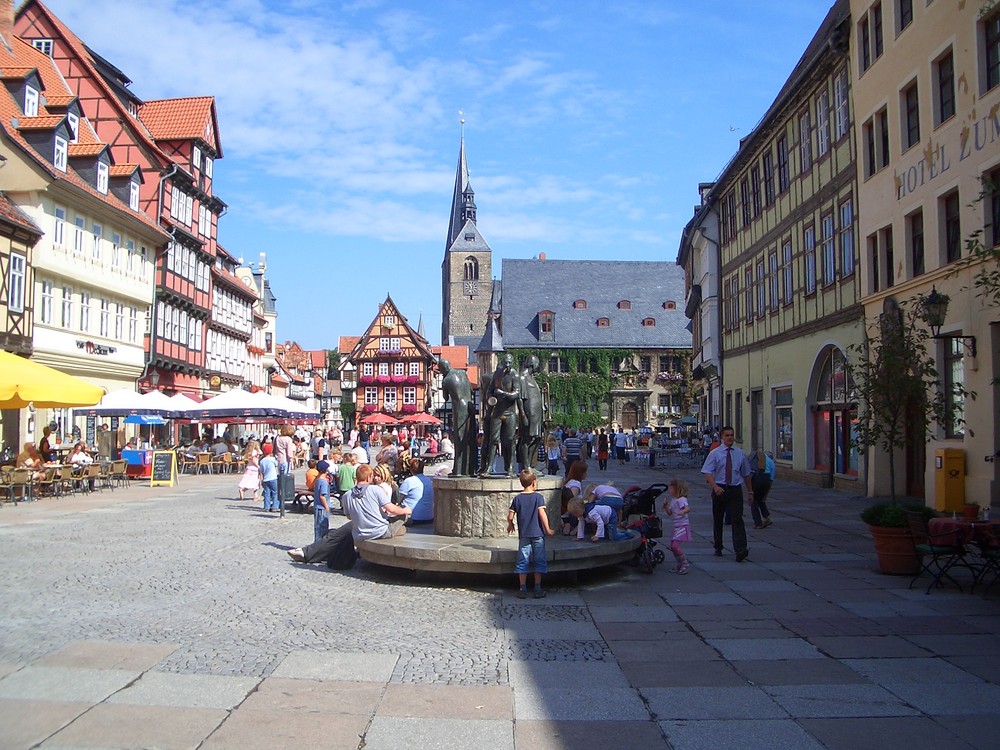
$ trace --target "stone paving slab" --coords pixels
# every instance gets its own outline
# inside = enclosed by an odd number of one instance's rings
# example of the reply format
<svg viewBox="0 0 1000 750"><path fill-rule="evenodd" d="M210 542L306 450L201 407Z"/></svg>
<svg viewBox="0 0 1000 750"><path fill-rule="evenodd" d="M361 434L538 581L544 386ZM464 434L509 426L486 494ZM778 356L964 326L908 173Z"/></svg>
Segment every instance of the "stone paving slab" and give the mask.
<svg viewBox="0 0 1000 750"><path fill-rule="evenodd" d="M89 702L68 702L49 700L14 700L0 699L0 745L8 750L33 747L64 727L93 706Z"/></svg>
<svg viewBox="0 0 1000 750"><path fill-rule="evenodd" d="M257 678L210 675L191 675L155 672L147 672L136 682L108 698L106 702L114 704L231 709L240 704L259 683Z"/></svg>
<svg viewBox="0 0 1000 750"><path fill-rule="evenodd" d="M865 747L878 748L906 748L910 750L968 750L975 747L979 750L996 750L995 741L989 746L967 744L940 723L924 717L913 716L904 718L893 717L885 718L844 718L800 719L798 723L829 750L858 750L862 738Z"/></svg>
<svg viewBox="0 0 1000 750"><path fill-rule="evenodd" d="M115 643L103 641L82 640L73 642L65 647L34 662L35 666L67 667L101 669L113 669L129 671L144 671L152 668L176 649L176 645L168 644Z"/></svg>
<svg viewBox="0 0 1000 750"><path fill-rule="evenodd" d="M508 668L511 687L561 687L576 685L599 685L602 689L606 687L628 688L630 684L620 666L616 663L590 662L544 662L510 661Z"/></svg>
<svg viewBox="0 0 1000 750"><path fill-rule="evenodd" d="M996 750L996 738L1000 736L1000 716L992 714L973 716L946 716L936 717L935 722L939 725L959 738L963 744L955 743L950 746L954 747L971 747L977 750ZM942 744L935 746L939 748L946 746Z"/></svg>
<svg viewBox="0 0 1000 750"><path fill-rule="evenodd" d="M840 684L863 683L868 682L863 676L834 659L830 658L817 659L808 658L802 659L767 660L745 660L732 662L734 669L750 683L758 685Z"/></svg>
<svg viewBox="0 0 1000 750"><path fill-rule="evenodd" d="M842 717L908 716L916 716L920 712L908 706L896 696L879 686L859 684L855 685L788 685L764 686L764 690L791 715L801 718Z"/></svg>
<svg viewBox="0 0 1000 750"><path fill-rule="evenodd" d="M669 644L651 645L647 642L639 641L609 641L608 646L619 663L638 662L701 662L721 659L719 652L693 634L685 639L674 639Z"/></svg>
<svg viewBox="0 0 1000 750"><path fill-rule="evenodd" d="M668 607L663 606L662 601L660 605L623 607L613 606L590 606L589 610L595 623L634 623L657 622L675 622L679 619L676 613Z"/></svg>
<svg viewBox="0 0 1000 750"><path fill-rule="evenodd" d="M683 687L745 687L749 683L729 663L722 661L697 661L697 668L692 668L692 663L678 660L673 662L651 661L624 662L621 666L622 672L632 686L638 688Z"/></svg>
<svg viewBox="0 0 1000 750"><path fill-rule="evenodd" d="M28 666L0 680L0 698L17 699L40 699L60 701L98 703L137 679L141 673L134 671Z"/></svg>
<svg viewBox="0 0 1000 750"><path fill-rule="evenodd" d="M630 688L597 688L593 685L579 685L574 687L558 687L554 688L529 686L517 690L515 697L515 720L548 720L565 721L578 720L584 714L588 721L614 721L649 720L649 713L638 693ZM599 698L595 696L595 691L599 692Z"/></svg>
<svg viewBox="0 0 1000 750"><path fill-rule="evenodd" d="M601 634L592 622L533 621L527 620L507 621L504 628L504 635L509 639L525 639L529 640L546 639L587 640L601 640Z"/></svg>
<svg viewBox="0 0 1000 750"><path fill-rule="evenodd" d="M785 638L749 638L711 639L706 642L718 650L723 657L729 661L736 662L748 660L821 659L826 658L810 642L790 636Z"/></svg>
<svg viewBox="0 0 1000 750"><path fill-rule="evenodd" d="M405 747L422 748L432 748L436 750L466 750L479 747L500 750L514 750L513 725L508 721L495 721L443 718L414 718L375 716L365 736L364 750L398 750Z"/></svg>
<svg viewBox="0 0 1000 750"><path fill-rule="evenodd" d="M43 749L72 747L87 748L157 748L161 750L192 750L200 745L203 739L226 719L228 712L221 710L148 706L113 705L104 703L95 706L42 744Z"/></svg>
<svg viewBox="0 0 1000 750"><path fill-rule="evenodd" d="M272 674L276 677L323 680L336 680L370 682L386 682L390 679L399 656L389 654L367 653L347 653L300 651L293 651L286 656Z"/></svg>
<svg viewBox="0 0 1000 750"><path fill-rule="evenodd" d="M302 711L307 713L342 714L369 716L373 714L384 692L384 684L375 682L322 681L271 677L262 681L257 690L250 694L239 707L237 711L288 712Z"/></svg>
<svg viewBox="0 0 1000 750"><path fill-rule="evenodd" d="M883 683L884 688L902 700L925 714L933 716L952 715L964 716L988 713L996 710L996 706L1000 704L1000 685L981 684L970 690L955 691L956 683L935 685L935 689L928 690L928 683L900 682Z"/></svg>
<svg viewBox="0 0 1000 750"><path fill-rule="evenodd" d="M646 750L670 750L659 727L653 721L593 721L579 718L571 721L544 721L522 720L517 721L514 734L516 747L534 750L566 750L570 748L632 748Z"/></svg>
<svg viewBox="0 0 1000 750"><path fill-rule="evenodd" d="M759 720L788 718L789 714L760 688L751 686L718 687L643 688L641 692L646 701L650 711L657 720L687 721L704 720L749 719Z"/></svg>
<svg viewBox="0 0 1000 750"><path fill-rule="evenodd" d="M487 686L421 685L401 684L388 684L378 706L377 717L405 717L431 719L442 716L442 707L447 706L446 716L450 719L475 720L504 720L509 722L513 720L513 691L510 687Z"/></svg>
<svg viewBox="0 0 1000 750"><path fill-rule="evenodd" d="M770 719L766 720L743 720L670 722L665 720L659 724L674 750L716 750L733 746L734 741L738 741L739 750L822 750L823 746L799 725L790 719Z"/></svg>
<svg viewBox="0 0 1000 750"><path fill-rule="evenodd" d="M940 685L957 684L961 683L983 685L981 680L936 655L923 658L887 658L843 659L842 663L847 667L863 675L872 682L878 684L909 682Z"/></svg>
<svg viewBox="0 0 1000 750"><path fill-rule="evenodd" d="M284 747L293 750L320 748L327 750L356 750L360 747L369 720L368 716L328 712L317 706L313 711L236 710L199 746L199 750L277 750Z"/></svg>

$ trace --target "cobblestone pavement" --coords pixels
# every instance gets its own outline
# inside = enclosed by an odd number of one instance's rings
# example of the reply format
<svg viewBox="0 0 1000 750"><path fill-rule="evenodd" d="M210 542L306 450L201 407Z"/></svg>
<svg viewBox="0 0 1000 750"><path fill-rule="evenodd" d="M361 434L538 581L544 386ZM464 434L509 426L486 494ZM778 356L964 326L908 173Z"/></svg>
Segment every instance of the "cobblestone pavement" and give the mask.
<svg viewBox="0 0 1000 750"><path fill-rule="evenodd" d="M708 493L695 469L676 472L690 479L695 540L687 545L693 565L687 577L670 574L671 557L650 576L627 566L550 582L548 599L520 601L513 596L512 579L416 578L361 562L346 574L289 562L284 550L312 540L312 514L271 515L237 498L235 476L182 477L175 488L134 486L85 498L49 499L0 510L0 542L7 558L7 574L0 583L0 727L0 747L284 747L314 742L337 747L568 747L728 747L738 735L741 747L846 748L906 743L909 747L995 748L1000 731L1000 644L997 640L1000 585L987 597L919 587L875 573L872 544L856 515L867 500L778 481L770 503L775 525L750 534L751 559L741 564L711 555ZM644 486L667 478L664 470L613 464L605 475L592 468L591 478ZM316 723L325 705L331 713L319 734Z"/></svg>

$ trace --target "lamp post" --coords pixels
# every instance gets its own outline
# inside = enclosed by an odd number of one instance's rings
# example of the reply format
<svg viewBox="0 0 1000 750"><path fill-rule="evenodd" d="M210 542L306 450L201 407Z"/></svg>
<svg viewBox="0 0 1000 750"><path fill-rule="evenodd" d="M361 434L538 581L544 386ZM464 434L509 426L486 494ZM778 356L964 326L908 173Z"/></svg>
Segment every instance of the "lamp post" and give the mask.
<svg viewBox="0 0 1000 750"><path fill-rule="evenodd" d="M937 292L933 285L930 294L922 298L920 302L921 317L931 330L932 338L937 339L958 339L962 341L963 345L974 359L977 354L976 336L941 335L940 330L945 321L950 298L946 295Z"/></svg>

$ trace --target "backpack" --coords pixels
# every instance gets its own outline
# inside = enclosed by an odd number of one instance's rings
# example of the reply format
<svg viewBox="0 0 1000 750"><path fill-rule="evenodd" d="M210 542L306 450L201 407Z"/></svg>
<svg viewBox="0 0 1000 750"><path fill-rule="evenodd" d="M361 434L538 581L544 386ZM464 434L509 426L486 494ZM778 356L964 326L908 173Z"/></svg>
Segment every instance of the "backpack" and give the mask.
<svg viewBox="0 0 1000 750"><path fill-rule="evenodd" d="M327 568L334 570L349 570L355 565L358 556L354 544L351 523L346 523L334 531L329 532L328 536L335 537L334 545L327 558Z"/></svg>

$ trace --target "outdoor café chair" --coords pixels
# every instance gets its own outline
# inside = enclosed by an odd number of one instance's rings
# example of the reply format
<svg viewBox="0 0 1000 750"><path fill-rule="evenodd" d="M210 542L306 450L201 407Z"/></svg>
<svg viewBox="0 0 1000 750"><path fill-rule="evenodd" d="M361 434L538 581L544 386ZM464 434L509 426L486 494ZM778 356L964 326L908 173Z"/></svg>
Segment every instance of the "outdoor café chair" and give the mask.
<svg viewBox="0 0 1000 750"><path fill-rule="evenodd" d="M212 473L211 460L211 455L208 453L200 453L196 455L196 461L195 472L196 474L207 473Z"/></svg>
<svg viewBox="0 0 1000 750"><path fill-rule="evenodd" d="M127 472L128 461L124 460L116 460L111 463L111 468L110 473L111 481L119 486L128 486L129 482Z"/></svg>
<svg viewBox="0 0 1000 750"><path fill-rule="evenodd" d="M196 459L182 452L179 452L179 473L189 473L193 474L196 472L197 464Z"/></svg>
<svg viewBox="0 0 1000 750"><path fill-rule="evenodd" d="M13 484L12 480L13 476L13 470L9 470L5 468L0 473L0 492L4 493L4 496L0 496L0 506L1 508L4 500L16 502L13 497Z"/></svg>
<svg viewBox="0 0 1000 750"><path fill-rule="evenodd" d="M227 459L231 460L228 451L227 453L218 455L211 455L210 466L213 473L224 473L227 468Z"/></svg>
<svg viewBox="0 0 1000 750"><path fill-rule="evenodd" d="M58 494L61 488L61 483L57 476L57 467L49 467L44 470L43 476L34 483L36 494L41 495L45 494L52 497Z"/></svg>
<svg viewBox="0 0 1000 750"><path fill-rule="evenodd" d="M102 489L106 488L114 490L114 483L112 479L112 464L109 462L103 461L98 464L99 468L99 484Z"/></svg>
<svg viewBox="0 0 1000 750"><path fill-rule="evenodd" d="M942 579L946 578L953 583L962 591L962 586L951 575L949 571L957 565L965 567L973 573L973 587L978 573L965 558L966 548L961 544L954 544L954 535L951 533L935 535L931 533L927 520L921 511L905 511L908 528L910 532L914 550L922 568L911 581L908 588L912 587L913 583L925 573L931 574L931 581L924 593L929 594L931 588L943 586ZM941 543L946 540L952 543Z"/></svg>
<svg viewBox="0 0 1000 750"><path fill-rule="evenodd" d="M32 470L28 468L16 468L11 475L11 481L10 496L14 501L15 505L18 503L14 493L19 493L21 500L32 500Z"/></svg>

